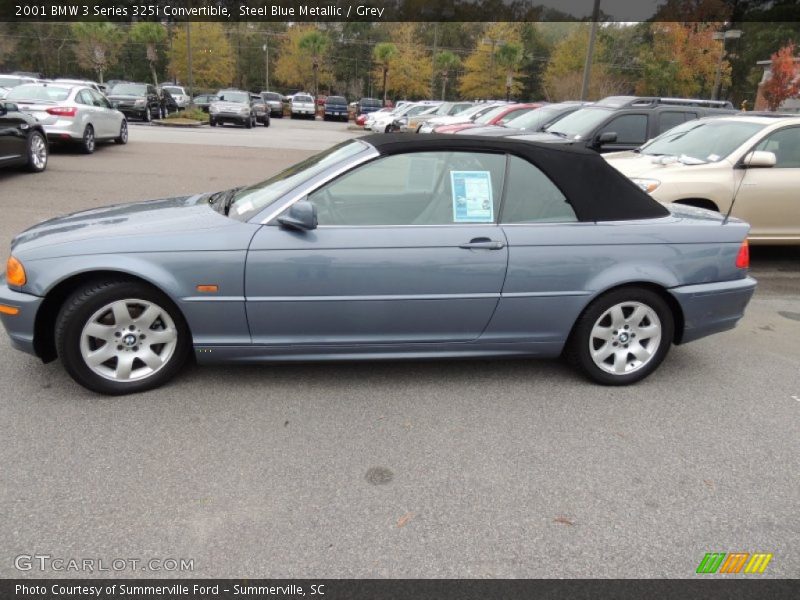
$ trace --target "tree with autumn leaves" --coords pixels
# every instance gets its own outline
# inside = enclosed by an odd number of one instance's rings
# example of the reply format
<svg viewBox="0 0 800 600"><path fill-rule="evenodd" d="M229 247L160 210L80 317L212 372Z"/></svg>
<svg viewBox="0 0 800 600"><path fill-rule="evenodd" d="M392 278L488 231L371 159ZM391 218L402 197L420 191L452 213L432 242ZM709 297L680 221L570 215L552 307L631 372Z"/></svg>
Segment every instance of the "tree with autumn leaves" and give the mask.
<svg viewBox="0 0 800 600"><path fill-rule="evenodd" d="M776 112L785 100L800 97L800 69L798 60L795 56L795 44L791 42L772 55L771 59L770 76L764 83L761 90L770 110Z"/></svg>
<svg viewBox="0 0 800 600"><path fill-rule="evenodd" d="M320 87L330 86L333 82L333 76L328 54L328 50L331 45L329 37L314 24L293 24L286 32L280 43L274 73L275 78L294 88L309 90L316 94Z"/></svg>
<svg viewBox="0 0 800 600"><path fill-rule="evenodd" d="M387 77L385 84L388 92L394 97L404 99L427 98L431 95L430 84L433 72L433 62L431 56L420 42L417 35L417 23L395 23L390 35L390 41L385 44L386 52L379 53L380 44L376 46L374 77L380 81L386 73Z"/></svg>
<svg viewBox="0 0 800 600"><path fill-rule="evenodd" d="M523 87L517 78L518 70L523 58L520 30L520 25L516 23L494 23L487 26L470 55L463 61L464 73L461 78L459 90L463 98L503 98L509 95L517 96Z"/></svg>

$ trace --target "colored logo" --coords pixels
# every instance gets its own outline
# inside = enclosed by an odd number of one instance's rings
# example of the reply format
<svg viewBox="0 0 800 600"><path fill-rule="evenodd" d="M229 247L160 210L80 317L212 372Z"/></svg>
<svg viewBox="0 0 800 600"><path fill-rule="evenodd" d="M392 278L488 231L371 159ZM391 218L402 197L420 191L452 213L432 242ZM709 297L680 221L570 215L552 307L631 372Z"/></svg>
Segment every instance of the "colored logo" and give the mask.
<svg viewBox="0 0 800 600"><path fill-rule="evenodd" d="M742 572L746 574L763 574L774 555L770 553L706 553L697 568L696 573L701 574L737 574Z"/></svg>

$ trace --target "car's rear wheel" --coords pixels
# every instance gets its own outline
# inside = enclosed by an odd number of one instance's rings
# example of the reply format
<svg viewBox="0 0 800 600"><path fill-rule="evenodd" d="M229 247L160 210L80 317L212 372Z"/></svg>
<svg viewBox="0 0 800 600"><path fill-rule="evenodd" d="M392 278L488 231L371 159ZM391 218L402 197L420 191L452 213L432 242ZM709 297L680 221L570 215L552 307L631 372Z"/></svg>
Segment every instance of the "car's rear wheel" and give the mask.
<svg viewBox="0 0 800 600"><path fill-rule="evenodd" d="M217 122L213 119L210 119L209 121L209 125L212 127L216 127L217 126Z"/></svg>
<svg viewBox="0 0 800 600"><path fill-rule="evenodd" d="M146 285L131 281L118 280L92 283L74 292L63 305L57 317L55 334L57 351L68 373L80 384L90 390L104 394L117 395L142 391L160 386L176 375L187 358L190 347L189 333L183 317L171 301L160 292Z"/></svg>
<svg viewBox="0 0 800 600"><path fill-rule="evenodd" d="M28 160L26 165L28 170L32 172L40 172L44 171L47 165L49 151L47 141L44 135L38 131L33 131L28 137L28 146L27 151Z"/></svg>
<svg viewBox="0 0 800 600"><path fill-rule="evenodd" d="M88 154L92 154L95 150L96 146L96 142L95 133L92 125L87 125L84 130L83 135L80 146L83 153Z"/></svg>
<svg viewBox="0 0 800 600"><path fill-rule="evenodd" d="M626 385L642 380L656 370L668 353L674 334L674 319L670 308L659 294L651 290L638 287L628 287L615 290L603 295L590 304L578 320L567 348L567 357L591 379L605 385Z"/></svg>
<svg viewBox="0 0 800 600"><path fill-rule="evenodd" d="M120 132L118 137L114 140L116 144L124 145L128 143L128 127L126 119L123 119L120 126Z"/></svg>

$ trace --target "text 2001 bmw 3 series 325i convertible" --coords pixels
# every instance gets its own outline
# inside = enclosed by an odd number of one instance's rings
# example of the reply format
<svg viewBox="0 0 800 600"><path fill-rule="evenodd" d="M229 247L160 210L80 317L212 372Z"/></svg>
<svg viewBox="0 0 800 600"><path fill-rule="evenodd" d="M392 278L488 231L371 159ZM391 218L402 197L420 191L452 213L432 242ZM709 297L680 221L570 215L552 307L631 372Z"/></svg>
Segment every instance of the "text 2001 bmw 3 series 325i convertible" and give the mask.
<svg viewBox="0 0 800 600"><path fill-rule="evenodd" d="M424 139L387 135L359 138L329 149L257 185L217 193L98 208L44 222L16 236L0 292L0 315L15 347L49 361L59 358L75 381L100 393L121 394L157 387L172 378L193 353L198 362L254 362L460 357L555 357L563 354L595 382L614 385L637 382L657 369L673 343L683 343L736 326L757 283L748 276L747 224L705 210L658 204L594 153L574 148L468 136L428 136Z"/></svg>

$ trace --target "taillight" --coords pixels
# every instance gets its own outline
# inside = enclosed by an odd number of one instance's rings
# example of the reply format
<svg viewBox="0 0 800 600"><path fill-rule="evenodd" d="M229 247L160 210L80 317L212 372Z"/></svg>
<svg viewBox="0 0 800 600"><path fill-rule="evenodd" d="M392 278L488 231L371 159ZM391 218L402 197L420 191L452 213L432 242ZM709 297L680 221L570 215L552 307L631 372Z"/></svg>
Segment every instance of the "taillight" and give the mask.
<svg viewBox="0 0 800 600"><path fill-rule="evenodd" d="M749 254L749 246L748 241L746 238L742 243L736 258L735 264L737 268L749 268L750 261Z"/></svg>
<svg viewBox="0 0 800 600"><path fill-rule="evenodd" d="M74 117L77 112L77 108L73 107L52 107L54 108L49 108L45 111L50 115L66 117Z"/></svg>

